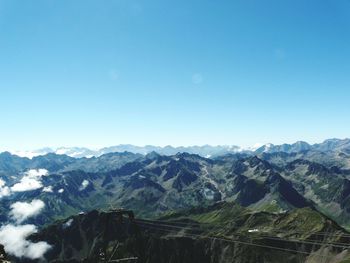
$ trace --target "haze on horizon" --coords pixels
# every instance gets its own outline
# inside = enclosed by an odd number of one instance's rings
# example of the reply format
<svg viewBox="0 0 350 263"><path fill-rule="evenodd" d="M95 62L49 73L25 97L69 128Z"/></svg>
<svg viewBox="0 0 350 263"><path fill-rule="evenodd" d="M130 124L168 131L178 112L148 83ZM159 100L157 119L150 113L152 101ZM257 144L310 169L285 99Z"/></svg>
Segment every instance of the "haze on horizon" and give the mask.
<svg viewBox="0 0 350 263"><path fill-rule="evenodd" d="M205 145L235 145L246 147L259 143L293 143L301 140L313 144L331 138L347 138L350 133L349 85L350 81L350 2L345 0L336 1L270 0L264 1L224 0L219 3L207 0L179 1L174 2L157 0L68 1L0 0L0 136L2 140L0 150L28 150L46 147L77 146L97 148L121 144L173 146Z"/></svg>

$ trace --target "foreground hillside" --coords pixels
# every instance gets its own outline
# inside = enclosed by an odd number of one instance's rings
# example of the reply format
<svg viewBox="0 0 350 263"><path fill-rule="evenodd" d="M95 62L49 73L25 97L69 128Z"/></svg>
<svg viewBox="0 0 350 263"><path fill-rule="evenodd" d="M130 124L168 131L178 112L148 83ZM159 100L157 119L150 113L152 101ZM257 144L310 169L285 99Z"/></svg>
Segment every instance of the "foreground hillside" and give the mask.
<svg viewBox="0 0 350 263"><path fill-rule="evenodd" d="M77 215L50 225L30 237L33 242L46 241L53 248L44 255L49 262L102 262L103 258L111 259L130 258L138 257L138 262L242 262L250 263L261 262L335 262L344 262L350 256L347 251L350 236L332 220L309 208L296 209L292 211L278 215L264 212L254 212L233 203L219 203L205 207L200 207L169 214L155 220L145 220L139 219L131 220L124 218L123 222L119 222L115 212L104 212L92 211L84 215Z"/></svg>

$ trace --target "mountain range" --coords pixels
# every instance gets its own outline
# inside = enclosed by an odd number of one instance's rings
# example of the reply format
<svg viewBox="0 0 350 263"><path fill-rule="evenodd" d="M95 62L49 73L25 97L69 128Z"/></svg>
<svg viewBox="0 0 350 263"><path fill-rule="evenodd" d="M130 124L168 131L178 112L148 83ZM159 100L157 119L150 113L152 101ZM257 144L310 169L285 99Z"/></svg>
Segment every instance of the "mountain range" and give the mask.
<svg viewBox="0 0 350 263"><path fill-rule="evenodd" d="M151 152L156 152L163 155L173 155L179 152L185 152L200 155L204 157L211 157L231 153L243 152L259 154L265 152L269 153L278 152L284 152L288 153L305 151L309 150L320 151L337 151L342 150L349 153L350 143L350 139L328 139L321 143L315 144L308 144L307 142L301 141L291 144L285 144L279 145L267 144L259 146L249 147L244 148L234 145L221 145L217 146L205 145L201 146L175 147L169 145L164 147L148 145L144 146L137 146L129 144L123 144L115 146L106 147L99 149L91 149L84 147L66 147L50 148L48 147L31 151L11 151L11 153L22 157L32 158L36 156L45 155L49 153L55 153L61 155L63 154L72 157L78 158L87 157L87 158L100 156L104 154L118 152L125 152L137 153L145 155Z"/></svg>
<svg viewBox="0 0 350 263"><path fill-rule="evenodd" d="M179 240L186 237L186 231L173 231L172 241L158 229L152 232L151 225L157 221L137 221L141 220L164 220L195 224L212 224L214 230L202 229L199 234L233 238L245 231L265 228L270 232L276 228L287 232L286 236L274 233L274 239L267 239L263 235L255 237L253 241L269 246L282 246L275 238L302 238L303 242L318 239L313 232L341 232L346 237L350 224L350 140L331 139L319 144L311 145L301 142L290 145L265 145L253 151L239 151L232 147L218 150L214 147L194 148L189 152L179 152L176 147L164 154L161 150L140 152L118 151L90 157L73 157L66 154L46 153L31 158L23 157L6 152L0 153L0 241L8 254L16 260L42 260L45 254L50 262L80 261L84 259L95 262L97 243L105 250L113 250L117 240L105 240L105 236L98 235L101 218L109 217L110 209L121 208L132 210L135 215L140 234L136 239L124 233L120 238L123 248L120 256L136 255L146 262L160 262L159 257L167 257L162 251L176 245L189 257L193 258ZM256 262L260 258L267 262L279 262L287 254L274 252L271 259L265 258L264 250L256 250L250 259L245 261L249 255L247 246L238 246L236 250L226 244L227 240L217 244L207 240L193 242L193 236L187 241L190 246L198 247L198 257L211 259L198 262L218 262L219 257L234 257L239 262ZM319 262L310 255L323 252L330 247L301 246L297 248L305 252L308 257L291 257L289 262ZM185 260L176 249L165 262L196 262ZM343 260L348 255L340 250L332 250L330 254ZM13 247L14 241L8 238L9 233L17 233L19 247ZM294 236L304 224L306 236ZM131 226L121 225L115 237ZM289 242L282 248L289 249L296 245ZM308 225L311 219L318 226ZM248 243L246 238L238 242ZM76 238L71 239L75 232Z"/></svg>

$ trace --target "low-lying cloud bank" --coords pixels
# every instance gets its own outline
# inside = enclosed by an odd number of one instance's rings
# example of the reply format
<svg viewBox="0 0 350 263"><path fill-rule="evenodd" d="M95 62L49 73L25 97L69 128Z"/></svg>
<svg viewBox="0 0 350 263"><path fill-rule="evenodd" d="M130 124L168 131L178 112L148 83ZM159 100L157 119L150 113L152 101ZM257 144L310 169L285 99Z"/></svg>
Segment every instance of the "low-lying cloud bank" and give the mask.
<svg viewBox="0 0 350 263"><path fill-rule="evenodd" d="M44 242L40 242L34 243L26 239L30 236L30 235L37 232L36 226L27 224L28 225L21 225L7 224L0 227L0 240L2 245L4 245L6 252L17 257L21 258L23 257L31 259L38 259L43 258L44 254L52 247L48 243ZM45 206L45 202L35 199L30 202L15 202L10 206L11 210L9 213L10 217L18 224L31 217L38 215L42 210Z"/></svg>
<svg viewBox="0 0 350 263"><path fill-rule="evenodd" d="M24 174L20 181L12 186L13 187L6 186L6 182L1 178L0 179L0 198L7 196L10 196L12 193L17 192L21 192L35 190L44 187L41 181L42 176L46 176L50 173L45 169L31 169L24 173ZM52 192L52 188L46 187L44 188L45 192Z"/></svg>
<svg viewBox="0 0 350 263"><path fill-rule="evenodd" d="M2 245L4 245L6 252L20 258L24 257L32 259L38 259L43 258L44 254L52 247L48 243L44 242L40 242L34 243L30 241L26 240L30 235L37 232L37 228L33 225L25 225L17 226L9 224L10 225L5 225L0 228L0 238Z"/></svg>
<svg viewBox="0 0 350 263"><path fill-rule="evenodd" d="M27 218L38 215L45 206L45 204L42 200L35 199L30 202L31 203L25 202L16 202L11 205L10 217L18 223L21 223L27 219Z"/></svg>
<svg viewBox="0 0 350 263"><path fill-rule="evenodd" d="M22 192L31 190L35 190L43 187L41 180L42 175L43 176L47 176L49 172L45 169L32 169L27 171L21 179L20 182L17 183L11 187L11 191L16 192Z"/></svg>
<svg viewBox="0 0 350 263"><path fill-rule="evenodd" d="M6 187L6 182L2 179L0 177L0 198L4 197L5 196L9 196L11 193L10 189L7 185Z"/></svg>
<svg viewBox="0 0 350 263"><path fill-rule="evenodd" d="M16 223L14 224L8 224L0 226L0 242L4 247L6 252L19 258L23 257L35 260L43 258L45 253L52 247L46 242L40 242L34 243L26 239L32 234L37 232L37 226L28 224L26 225L19 225L27 219L31 217L36 216L44 209L45 203L39 199L35 199L30 202L15 202L10 207L9 217ZM45 169L32 169L24 173L20 181L11 187L6 186L6 182L0 178L0 197L8 196L15 192L20 192L33 190L42 188L41 178L48 175L48 171ZM52 191L52 187L46 187L46 191Z"/></svg>

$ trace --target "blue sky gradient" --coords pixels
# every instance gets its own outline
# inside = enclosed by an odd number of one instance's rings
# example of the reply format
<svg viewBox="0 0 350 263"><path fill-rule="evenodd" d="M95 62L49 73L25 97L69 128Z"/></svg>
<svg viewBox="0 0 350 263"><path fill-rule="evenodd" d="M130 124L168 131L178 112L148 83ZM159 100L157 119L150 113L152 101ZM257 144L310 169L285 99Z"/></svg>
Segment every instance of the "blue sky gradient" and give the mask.
<svg viewBox="0 0 350 263"><path fill-rule="evenodd" d="M350 116L350 2L346 0L265 0L185 0L172 1L164 0L94 0L0 0L0 149L30 149L48 146L76 146L99 147L124 143L140 145L151 144L158 145L233 144L247 146L257 143L281 143L305 140L311 143L334 137L350 137Z"/></svg>

